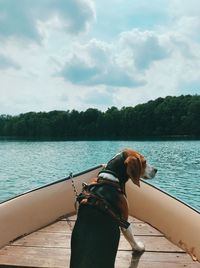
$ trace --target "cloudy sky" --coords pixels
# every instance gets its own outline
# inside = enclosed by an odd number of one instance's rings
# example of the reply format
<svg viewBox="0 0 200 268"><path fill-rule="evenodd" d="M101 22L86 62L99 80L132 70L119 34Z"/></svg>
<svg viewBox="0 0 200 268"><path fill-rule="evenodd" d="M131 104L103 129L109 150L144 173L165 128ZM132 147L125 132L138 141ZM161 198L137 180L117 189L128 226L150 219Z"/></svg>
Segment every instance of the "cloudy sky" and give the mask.
<svg viewBox="0 0 200 268"><path fill-rule="evenodd" d="M0 0L0 114L16 114L31 111L70 110L74 109L84 110L90 107L104 110L112 106L134 106L152 99L169 95L194 94L200 94L200 0L139 0L47 0Z"/></svg>

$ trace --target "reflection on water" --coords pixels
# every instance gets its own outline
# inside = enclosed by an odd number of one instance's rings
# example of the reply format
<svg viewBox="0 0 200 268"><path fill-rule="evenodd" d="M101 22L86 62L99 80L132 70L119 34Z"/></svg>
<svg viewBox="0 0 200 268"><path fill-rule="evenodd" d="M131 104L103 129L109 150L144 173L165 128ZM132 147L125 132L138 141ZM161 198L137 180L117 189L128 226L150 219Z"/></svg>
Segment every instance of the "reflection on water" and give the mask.
<svg viewBox="0 0 200 268"><path fill-rule="evenodd" d="M155 179L151 181L151 183L172 194L200 210L200 141L79 141L74 142L60 141L36 142L26 141L0 141L0 202L23 192L65 177L71 172L76 173L106 162L115 154L124 148L132 148L141 152L147 159L150 163L158 168L158 172Z"/></svg>

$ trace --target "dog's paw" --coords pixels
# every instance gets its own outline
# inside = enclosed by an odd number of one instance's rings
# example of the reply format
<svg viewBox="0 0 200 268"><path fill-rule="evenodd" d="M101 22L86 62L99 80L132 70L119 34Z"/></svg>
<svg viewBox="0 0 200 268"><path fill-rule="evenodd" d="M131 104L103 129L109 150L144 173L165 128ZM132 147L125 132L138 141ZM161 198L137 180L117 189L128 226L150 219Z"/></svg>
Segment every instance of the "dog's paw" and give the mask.
<svg viewBox="0 0 200 268"><path fill-rule="evenodd" d="M141 242L140 241L136 243L133 248L133 251L142 252L146 251L145 250L145 245Z"/></svg>

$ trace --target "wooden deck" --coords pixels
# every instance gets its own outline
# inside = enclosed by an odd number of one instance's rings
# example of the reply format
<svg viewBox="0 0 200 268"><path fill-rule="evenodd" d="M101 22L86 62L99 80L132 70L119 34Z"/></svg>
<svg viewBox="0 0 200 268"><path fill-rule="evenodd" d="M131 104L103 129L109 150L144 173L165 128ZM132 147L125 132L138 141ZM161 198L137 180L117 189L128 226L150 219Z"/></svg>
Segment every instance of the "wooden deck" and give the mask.
<svg viewBox="0 0 200 268"><path fill-rule="evenodd" d="M75 217L70 217L61 220L27 236L17 240L0 250L0 267L49 267L53 268L62 267L69 267L70 253L70 238L72 229L75 221ZM175 268L184 267L193 268L200 267L200 263L193 261L190 256L171 243L158 231L147 224L132 218L130 219L134 224L134 232L137 238L146 244L146 251L140 256L134 256L129 245L125 240L123 236L121 236L119 248L116 260L116 268Z"/></svg>

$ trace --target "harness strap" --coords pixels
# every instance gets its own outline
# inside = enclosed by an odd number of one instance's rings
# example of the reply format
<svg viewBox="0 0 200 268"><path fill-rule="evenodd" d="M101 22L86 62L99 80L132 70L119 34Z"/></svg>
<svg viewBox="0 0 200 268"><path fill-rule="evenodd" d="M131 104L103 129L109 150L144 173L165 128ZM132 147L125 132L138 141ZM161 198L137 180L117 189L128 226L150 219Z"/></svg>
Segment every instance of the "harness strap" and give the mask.
<svg viewBox="0 0 200 268"><path fill-rule="evenodd" d="M124 194L124 193L121 188L119 182L111 181L107 179L100 177L98 177L97 182L98 185L102 185L105 184L103 185L107 184L112 186L116 188L115 189L119 192Z"/></svg>
<svg viewBox="0 0 200 268"><path fill-rule="evenodd" d="M114 212L110 205L105 199L101 197L96 194L92 193L90 189L90 186L94 186L94 184L90 185L84 184L82 193L77 197L77 201L81 204L90 205L98 208L102 211L108 214L117 222L119 226L126 229L129 227L130 223L126 221L126 220L122 218Z"/></svg>
<svg viewBox="0 0 200 268"><path fill-rule="evenodd" d="M112 181L108 179L101 177L101 175L99 175L97 181L97 183L105 184L109 184L115 187L118 191L122 193L126 196L125 184L118 182Z"/></svg>

